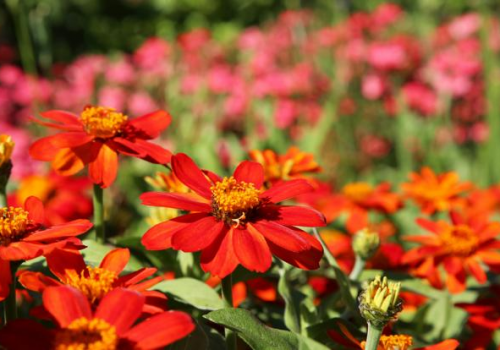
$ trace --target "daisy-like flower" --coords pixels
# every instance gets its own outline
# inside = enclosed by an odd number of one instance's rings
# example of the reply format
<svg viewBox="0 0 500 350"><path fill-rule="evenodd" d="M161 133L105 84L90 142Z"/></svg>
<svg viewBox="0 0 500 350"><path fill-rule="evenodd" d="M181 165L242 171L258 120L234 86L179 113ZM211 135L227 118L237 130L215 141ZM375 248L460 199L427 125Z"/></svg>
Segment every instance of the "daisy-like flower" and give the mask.
<svg viewBox="0 0 500 350"><path fill-rule="evenodd" d="M424 219L417 219L417 223L423 228L431 233L430 235L408 236L406 240L421 244L407 252L402 261L415 267L414 271L417 276L427 278L431 284L439 288L442 286L440 275L438 267L443 266L447 276L446 284L450 292L459 293L466 289L466 274L470 274L480 283L485 283L487 278L483 265L498 265L500 261L500 242L496 238L500 233L500 222L489 222L485 217L465 217L455 212L450 212L451 223L441 220L436 222Z"/></svg>
<svg viewBox="0 0 500 350"><path fill-rule="evenodd" d="M406 197L410 198L419 205L423 213L428 214L432 214L437 211L448 211L458 209L465 205L465 200L461 195L473 188L471 182L461 182L458 176L455 172L449 172L441 174L435 174L429 167L423 167L419 173L412 172L409 176L410 181L401 185Z"/></svg>
<svg viewBox="0 0 500 350"><path fill-rule="evenodd" d="M222 178L210 172L203 173L188 156L181 153L172 157L172 166L175 176L195 193L169 193L151 192L140 195L144 205L148 205L181 209L193 212L156 225L146 232L142 239L143 245L150 250L161 250L171 248L188 252L201 251L201 265L204 270L222 278L228 275L240 264L251 271L264 272L270 268L273 254L279 258L297 267L305 269L316 269L323 254L321 244L312 236L294 226L316 227L326 225L322 214L312 209L304 207L278 205L278 203L310 190L311 186L304 180L294 180L281 183L267 190L262 190L264 179L264 171L260 164L249 161L242 162L236 169L233 176Z"/></svg>
<svg viewBox="0 0 500 350"><path fill-rule="evenodd" d="M36 120L39 124L64 131L52 136L45 137L35 142L30 149L30 154L35 160L50 161L54 170L61 175L68 176L75 174L88 165L89 174L92 181L104 188L112 184L116 177L118 166L118 154L136 157L156 164L165 164L170 161L171 153L163 148L150 142L150 140L158 137L163 130L167 128L171 120L170 115L164 111L158 111L129 120L127 116L111 108L98 106L86 106L79 117L70 113L62 111L50 111L40 114L46 119L52 122Z"/></svg>
<svg viewBox="0 0 500 350"><path fill-rule="evenodd" d="M87 265L79 251L60 249L56 249L46 256L47 264L50 270L58 279L54 279L40 272L24 271L19 277L19 281L26 289L41 293L48 287L52 286L69 285L81 291L93 306L97 305L104 296L116 288L126 288L140 292L146 296L146 300L144 312L153 313L162 311L166 308L160 306L162 300L164 305L166 298L163 293L147 290L164 279L160 276L148 280L144 280L156 272L157 268L142 268L137 271L120 276L130 259L130 251L125 248L117 248L106 254L99 266L95 267Z"/></svg>
<svg viewBox="0 0 500 350"><path fill-rule="evenodd" d="M377 350L456 350L460 344L456 339L447 339L437 344L416 348L413 347L413 339L410 335L382 335L378 345ZM342 323L338 322L338 325L340 332L334 330L328 331L328 335L336 342L350 349L365 349L366 342L357 340L346 327Z"/></svg>
<svg viewBox="0 0 500 350"><path fill-rule="evenodd" d="M16 350L36 349L43 350L93 349L106 350L125 350L132 349L143 350L160 349L188 335L194 330L195 326L190 316L185 313L177 311L162 312L136 324L141 314L145 300L144 296L135 291L119 288L114 290L105 296L94 311L84 294L70 286L48 287L43 294L43 305L57 323L58 327L54 329L48 329L33 320L16 320L10 323L0 331L0 344L7 349Z"/></svg>
<svg viewBox="0 0 500 350"><path fill-rule="evenodd" d="M75 220L64 224L48 227L45 217L43 204L37 197L29 197L25 202L23 207L8 207L0 208L0 299L5 298L9 291L9 285L11 284L10 261L26 261L49 253L54 249L58 247L80 247L82 242L74 236L82 234L89 230L93 225L87 220Z"/></svg>

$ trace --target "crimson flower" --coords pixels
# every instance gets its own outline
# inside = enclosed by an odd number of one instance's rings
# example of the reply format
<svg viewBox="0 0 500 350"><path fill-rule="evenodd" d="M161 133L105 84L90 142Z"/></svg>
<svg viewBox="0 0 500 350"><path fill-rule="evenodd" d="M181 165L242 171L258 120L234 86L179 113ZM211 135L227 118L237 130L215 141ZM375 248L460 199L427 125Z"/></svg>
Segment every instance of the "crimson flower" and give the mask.
<svg viewBox="0 0 500 350"><path fill-rule="evenodd" d="M124 115L111 108L96 106L86 106L79 117L67 112L54 110L42 113L43 117L51 122L36 120L39 124L64 131L57 134L45 137L35 142L30 149L30 154L35 160L50 161L54 170L61 175L68 176L75 174L88 165L90 178L95 183L104 188L110 186L116 178L118 167L118 153L143 159L152 163L165 164L170 161L171 153L163 148L147 141L158 137L163 130L167 128L171 120L170 115L164 111L158 111L130 120Z"/></svg>
<svg viewBox="0 0 500 350"><path fill-rule="evenodd" d="M58 247L81 247L81 242L75 236L82 234L89 230L93 225L87 220L79 219L61 225L47 226L43 204L38 198L32 196L27 198L23 208L19 207L8 207L0 208L0 300L2 300L7 296L11 282L10 261L23 261L32 259L49 253L54 249Z"/></svg>
<svg viewBox="0 0 500 350"><path fill-rule="evenodd" d="M114 290L105 296L99 304L94 312L86 297L80 291L69 286L48 287L43 294L43 305L59 326L55 329L48 329L33 320L16 320L11 322L0 331L0 344L7 349L16 350L36 349L40 350L67 349L139 350L160 349L184 337L193 331L195 326L190 316L185 313L177 311L168 311L157 314L139 323L135 324L141 313L146 298L139 293L131 290L119 288Z"/></svg>
<svg viewBox="0 0 500 350"><path fill-rule="evenodd" d="M312 189L306 180L295 180L279 183L267 190L262 190L264 179L263 167L258 162L244 161L236 169L233 176L222 178L210 172L203 173L187 155L181 153L172 157L172 168L176 177L194 192L192 193L171 193L151 192L140 195L144 205L181 209L192 212L156 225L146 232L142 239L144 246L150 250L161 250L171 248L188 252L201 251L201 265L204 270L222 278L228 275L240 264L251 271L264 272L270 268L273 255L297 267L305 269L316 269L323 254L322 246L313 236L293 226L303 226L312 227L325 225L325 220L322 214L312 209L304 207L280 205L276 204Z"/></svg>

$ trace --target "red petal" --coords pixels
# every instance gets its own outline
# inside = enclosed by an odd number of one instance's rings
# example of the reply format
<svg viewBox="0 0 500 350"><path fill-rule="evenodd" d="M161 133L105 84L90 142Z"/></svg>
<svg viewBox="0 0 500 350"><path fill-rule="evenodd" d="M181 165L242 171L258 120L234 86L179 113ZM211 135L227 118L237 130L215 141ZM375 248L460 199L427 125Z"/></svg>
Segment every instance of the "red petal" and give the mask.
<svg viewBox="0 0 500 350"><path fill-rule="evenodd" d="M480 284L482 284L486 283L487 279L486 273L484 271L479 262L474 259L476 258L470 258L465 261L465 267Z"/></svg>
<svg viewBox="0 0 500 350"><path fill-rule="evenodd" d="M182 153L172 156L172 167L175 174L179 179L182 182L187 186L203 197L209 199L211 198L211 193L210 189L211 185L200 169L197 166L190 157Z"/></svg>
<svg viewBox="0 0 500 350"><path fill-rule="evenodd" d="M447 273L447 278L446 283L449 291L453 294L459 293L465 290L466 286L466 276L464 267L462 263L462 259L453 257L450 257L443 260L443 265Z"/></svg>
<svg viewBox="0 0 500 350"><path fill-rule="evenodd" d="M57 134L52 137L51 140L52 145L57 148L75 148L83 145L90 142L94 139L94 136L88 134L82 131L83 132L66 132Z"/></svg>
<svg viewBox="0 0 500 350"><path fill-rule="evenodd" d="M45 137L38 140L31 145L29 151L30 156L34 159L44 161L52 161L56 156L60 149L56 147L52 144L52 139L56 136L48 136L50 137Z"/></svg>
<svg viewBox="0 0 500 350"><path fill-rule="evenodd" d="M421 218L417 218L419 219L416 219L416 223L423 228L433 233L438 234L439 234L440 231L438 223L425 219Z"/></svg>
<svg viewBox="0 0 500 350"><path fill-rule="evenodd" d="M48 287L58 286L62 285L61 283L52 278L47 276L40 272L24 271L18 278L19 283L25 288L32 291L40 293L44 291Z"/></svg>
<svg viewBox="0 0 500 350"><path fill-rule="evenodd" d="M73 149L67 148L63 149L59 150L52 161L52 168L60 175L66 176L70 176L75 174L82 170L86 165Z"/></svg>
<svg viewBox="0 0 500 350"><path fill-rule="evenodd" d="M211 212L212 208L208 203L203 203L198 200L202 199L192 194L176 193L152 192L143 193L140 197L143 205L156 206L171 208L181 209L189 211Z"/></svg>
<svg viewBox="0 0 500 350"><path fill-rule="evenodd" d="M233 229L233 244L236 256L237 256L240 263L249 270L263 273L270 268L272 261L272 256L267 243L262 234L256 230L253 226L248 225L248 230L240 229Z"/></svg>
<svg viewBox="0 0 500 350"><path fill-rule="evenodd" d="M112 148L123 154L130 156L141 158L145 156L146 155L143 149L134 143L126 139L118 137L114 137L112 141L108 141L108 143L112 145Z"/></svg>
<svg viewBox="0 0 500 350"><path fill-rule="evenodd" d="M10 261L0 259L0 301L3 301L9 294L10 290L10 286L12 282L12 276L10 266Z"/></svg>
<svg viewBox="0 0 500 350"><path fill-rule="evenodd" d="M154 316L139 324L127 332L124 336L127 339L135 343L135 347L142 350L158 349L166 346L178 340L183 338L194 330L195 326L190 316L185 313L177 311L169 311Z"/></svg>
<svg viewBox="0 0 500 350"><path fill-rule="evenodd" d="M86 269L86 264L80 252L75 250L71 250L65 249L55 248L51 253L46 255L47 264L51 272L56 276L62 281L66 280L67 275L67 271L75 271L79 275L82 271Z"/></svg>
<svg viewBox="0 0 500 350"><path fill-rule="evenodd" d="M457 349L460 344L457 340L453 339L448 339L437 344L417 349L415 350L453 350Z"/></svg>
<svg viewBox="0 0 500 350"><path fill-rule="evenodd" d="M158 164L165 164L170 163L172 155L170 151L156 144L139 139L135 139L135 144L143 151L145 155L141 158L151 163Z"/></svg>
<svg viewBox="0 0 500 350"><path fill-rule="evenodd" d="M165 111L159 110L130 120L128 124L133 126L136 129L143 133L139 134L140 138L152 139L157 138L163 130L167 128L171 122L171 117L169 113Z"/></svg>
<svg viewBox="0 0 500 350"><path fill-rule="evenodd" d="M22 240L28 242L38 242L56 239L60 238L77 236L86 232L93 226L91 222L84 219L80 219L69 222L65 224L52 226L51 228L44 230L37 231L33 233L27 237Z"/></svg>
<svg viewBox="0 0 500 350"><path fill-rule="evenodd" d="M116 288L104 296L102 300L99 304L95 313L95 318L99 318L104 320L115 327L118 335L120 336L130 328L141 314L143 306L145 302L145 297L139 293L131 290L120 288Z"/></svg>
<svg viewBox="0 0 500 350"><path fill-rule="evenodd" d="M54 341L52 332L39 323L32 320L24 319L20 319L8 323L0 332L0 343L3 349L16 350L29 350L33 349L40 350L49 350L53 349L52 345Z"/></svg>
<svg viewBox="0 0 500 350"><path fill-rule="evenodd" d="M132 273L124 275L117 280L116 283L117 286L129 287L147 278L154 274L157 270L156 268L141 268L141 269Z"/></svg>
<svg viewBox="0 0 500 350"><path fill-rule="evenodd" d="M130 253L129 249L125 248L116 248L106 254L102 261L100 265L101 268L111 271L116 272L116 274L120 274L126 266L130 258Z"/></svg>
<svg viewBox="0 0 500 350"><path fill-rule="evenodd" d="M254 226L256 230L260 232L268 241L273 243L281 247L285 250L293 252L301 252L307 250L311 248L309 241L296 231L289 228L273 222L258 221L258 222L247 225Z"/></svg>
<svg viewBox="0 0 500 350"><path fill-rule="evenodd" d="M171 247L171 239L172 235L188 225L207 216L205 213L196 213L194 214L187 214L156 225L149 229L144 235L141 240L141 242L147 250L163 250Z"/></svg>
<svg viewBox="0 0 500 350"><path fill-rule="evenodd" d="M234 271L238 264L238 260L234 253L233 244L233 231L231 228L227 233L223 231L223 233L209 246L202 251L200 259L202 269L206 272L208 272L222 279Z"/></svg>
<svg viewBox="0 0 500 350"><path fill-rule="evenodd" d="M89 174L91 179L94 183L99 185L103 188L109 187L114 181L116 179L118 167L118 156L116 152L107 145L103 144L99 152L97 157L94 161L90 163L89 168Z"/></svg>
<svg viewBox="0 0 500 350"><path fill-rule="evenodd" d="M82 124L80 123L79 118L75 115L71 113L65 111L57 110L51 110L44 112L40 113L43 118L51 120L58 123L62 124L62 126L67 126L78 127L83 128Z"/></svg>
<svg viewBox="0 0 500 350"><path fill-rule="evenodd" d="M28 211L29 215L28 216L30 220L37 224L44 224L46 223L44 206L42 201L38 198L34 196L30 196L25 200L24 207L26 211Z"/></svg>
<svg viewBox="0 0 500 350"><path fill-rule="evenodd" d="M253 183L258 190L262 187L264 180L264 171L262 165L256 162L250 161L244 161L239 164L234 173L234 178L238 181L243 181L247 183Z"/></svg>
<svg viewBox="0 0 500 350"><path fill-rule="evenodd" d="M306 180L298 179L279 183L275 185L261 195L261 198L268 198L270 202L276 203L295 197L301 194L307 193L313 190L313 188Z"/></svg>
<svg viewBox="0 0 500 350"><path fill-rule="evenodd" d="M276 222L282 225L314 227L321 227L326 225L326 221L323 214L311 208L306 207L273 205L269 205L263 207L260 211L260 216L265 220Z"/></svg>
<svg viewBox="0 0 500 350"><path fill-rule="evenodd" d="M70 323L76 319L83 317L90 319L92 318L92 312L89 304L85 296L75 288L67 286L61 286L57 287L50 287L46 288L43 294L43 304L46 310L55 318L59 325L63 328L67 327Z"/></svg>
<svg viewBox="0 0 500 350"><path fill-rule="evenodd" d="M37 257L43 254L43 246L39 244L35 243L27 243L21 241L12 243L7 246L0 246L0 259L14 261L25 260L29 260Z"/></svg>
<svg viewBox="0 0 500 350"><path fill-rule="evenodd" d="M172 237L172 247L177 250L181 250L185 252L193 252L201 250L210 245L220 234L224 226L224 222L218 222L211 216L207 216L191 224L176 232Z"/></svg>

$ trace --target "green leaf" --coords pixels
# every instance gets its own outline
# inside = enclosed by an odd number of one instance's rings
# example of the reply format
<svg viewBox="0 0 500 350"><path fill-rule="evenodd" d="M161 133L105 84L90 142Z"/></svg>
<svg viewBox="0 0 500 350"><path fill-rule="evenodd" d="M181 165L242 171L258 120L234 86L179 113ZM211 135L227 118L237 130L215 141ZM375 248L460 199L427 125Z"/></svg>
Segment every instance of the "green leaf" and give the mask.
<svg viewBox="0 0 500 350"><path fill-rule="evenodd" d="M291 332L271 328L264 325L248 311L243 309L237 309L227 308L211 312L203 317L209 320L232 330L254 350L270 350L268 349L279 350L300 349L307 350L327 350L327 347L313 340Z"/></svg>
<svg viewBox="0 0 500 350"><path fill-rule="evenodd" d="M291 287L288 279L289 273L284 265L280 270L280 277L278 285L278 291L283 298L285 302L284 319L285 324L288 329L295 333L301 333L301 325L300 306L304 301L306 299L306 295L295 289Z"/></svg>
<svg viewBox="0 0 500 350"><path fill-rule="evenodd" d="M224 307L224 303L215 290L206 284L198 280L191 278L179 278L179 279L164 281L154 286L154 289L167 293L175 299L181 302L191 305L200 310L217 310Z"/></svg>

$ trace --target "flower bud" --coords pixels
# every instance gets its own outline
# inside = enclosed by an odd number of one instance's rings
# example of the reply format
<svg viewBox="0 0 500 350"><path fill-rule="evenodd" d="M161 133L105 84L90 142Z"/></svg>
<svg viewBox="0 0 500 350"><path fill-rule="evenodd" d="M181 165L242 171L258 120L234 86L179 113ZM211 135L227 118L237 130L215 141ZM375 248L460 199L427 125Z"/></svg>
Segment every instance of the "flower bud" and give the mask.
<svg viewBox="0 0 500 350"><path fill-rule="evenodd" d="M11 136L3 134L1 135L0 136L0 168L5 166L6 164L10 162L10 161L14 146L14 142L12 140Z"/></svg>
<svg viewBox="0 0 500 350"><path fill-rule="evenodd" d="M360 231L354 235L352 243L352 247L356 255L365 261L371 258L377 251L380 245L380 238L378 232L369 230L370 229L366 228Z"/></svg>
<svg viewBox="0 0 500 350"><path fill-rule="evenodd" d="M398 282L389 282L385 276L382 280L380 276L377 276L359 296L359 306L361 314L370 324L377 328L382 329L388 322L397 318L397 314L402 310L402 301L399 297L400 288L401 284Z"/></svg>

